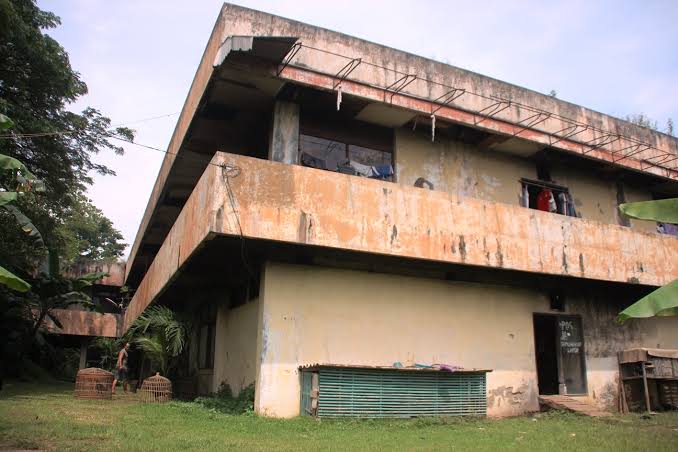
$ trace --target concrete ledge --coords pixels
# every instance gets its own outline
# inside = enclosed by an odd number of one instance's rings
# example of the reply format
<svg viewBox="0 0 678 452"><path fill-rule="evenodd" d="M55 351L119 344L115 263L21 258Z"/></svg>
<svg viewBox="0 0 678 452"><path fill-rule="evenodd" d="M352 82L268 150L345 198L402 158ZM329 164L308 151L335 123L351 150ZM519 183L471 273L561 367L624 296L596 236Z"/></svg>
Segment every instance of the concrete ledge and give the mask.
<svg viewBox="0 0 678 452"><path fill-rule="evenodd" d="M445 193L225 153L218 153L200 180L145 276L128 309L124 324L125 329L165 288L180 267L210 234L239 235L241 226L244 235L249 238L325 247L409 258L616 282L660 286L678 277L678 238L652 233L637 232L627 227L553 214L511 205L470 198L459 198ZM231 206L224 179L228 173L236 210ZM233 169L227 170L216 165L225 165Z"/></svg>
<svg viewBox="0 0 678 452"><path fill-rule="evenodd" d="M118 314L100 313L89 311L56 309L51 312L61 323L64 328L58 328L48 317L45 322L45 326L48 331L57 334L84 336L117 337L121 335L119 329L122 325L122 317Z"/></svg>

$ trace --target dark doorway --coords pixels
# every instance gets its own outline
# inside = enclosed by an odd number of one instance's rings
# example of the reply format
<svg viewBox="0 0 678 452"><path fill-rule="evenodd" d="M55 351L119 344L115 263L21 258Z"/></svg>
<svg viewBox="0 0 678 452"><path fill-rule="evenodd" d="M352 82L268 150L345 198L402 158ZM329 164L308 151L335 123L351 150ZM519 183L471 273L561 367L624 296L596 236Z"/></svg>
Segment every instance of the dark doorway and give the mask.
<svg viewBox="0 0 678 452"><path fill-rule="evenodd" d="M583 335L581 317L570 315L534 314L535 350L539 393L543 395L564 394L585 394L587 391Z"/></svg>
<svg viewBox="0 0 678 452"><path fill-rule="evenodd" d="M557 357L558 353L556 327L557 329L557 317L553 315L542 315L534 314L535 347L539 394L546 395L559 394L559 385Z"/></svg>

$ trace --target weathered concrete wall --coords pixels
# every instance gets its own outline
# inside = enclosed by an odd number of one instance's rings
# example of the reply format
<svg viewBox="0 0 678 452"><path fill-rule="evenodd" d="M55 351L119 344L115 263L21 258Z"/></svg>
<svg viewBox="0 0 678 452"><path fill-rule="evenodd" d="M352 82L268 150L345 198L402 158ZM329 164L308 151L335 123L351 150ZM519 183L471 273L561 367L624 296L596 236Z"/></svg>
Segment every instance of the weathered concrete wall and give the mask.
<svg viewBox="0 0 678 452"><path fill-rule="evenodd" d="M119 328L122 326L122 319L119 314L101 313L89 311L62 309L55 309L51 312L61 323L64 328L59 328L48 318L45 319L45 327L48 331L59 334L100 337L119 337L121 332Z"/></svg>
<svg viewBox="0 0 678 452"><path fill-rule="evenodd" d="M87 261L85 262L78 262L66 268L63 272L66 277L76 278L91 273L104 272L109 275L96 282L96 284L120 287L124 284L125 272L125 262L103 262Z"/></svg>
<svg viewBox="0 0 678 452"><path fill-rule="evenodd" d="M269 160L292 164L298 164L299 144L300 111L299 105L291 102L281 101L277 101L274 106L269 148Z"/></svg>
<svg viewBox="0 0 678 452"><path fill-rule="evenodd" d="M257 379L256 409L260 414L283 417L299 415L299 366L318 363L389 366L394 362L445 363L471 368L490 368L494 371L488 375L488 414L495 416L514 415L536 409L538 392L534 346L533 313L550 313L547 297L534 290L380 274L357 271L268 263L265 271L263 299L259 307L260 320L257 353L260 367ZM635 320L619 325L614 318L624 308L613 300L599 297L568 298L566 313L581 315L584 334L589 399L606 409L616 410L618 369L616 352L634 347L678 348L678 319L670 318Z"/></svg>
<svg viewBox="0 0 678 452"><path fill-rule="evenodd" d="M239 175L229 178L235 204L235 211L229 201L224 177L232 173L212 164L208 167L178 218L139 287L125 316L125 328L163 291L179 269L191 255L211 234L240 235L240 226L245 237L436 261L621 282L662 285L678 277L678 238L638 232L626 227L559 215L473 198L460 198L446 193L241 156L219 153L212 162L240 169Z"/></svg>
<svg viewBox="0 0 678 452"><path fill-rule="evenodd" d="M283 417L298 416L300 395L298 365L324 363L391 366L394 362L445 363L471 368L493 368L488 375L488 410L490 415L511 415L537 409L537 388L534 355L532 312L548 310L548 301L539 293L529 290L343 270L269 263L265 269L264 296L260 304L260 333L257 351L261 366L256 387L256 410L261 414Z"/></svg>
<svg viewBox="0 0 678 452"><path fill-rule="evenodd" d="M568 187L573 198L578 214L583 218L610 224L620 224L620 213L618 209L617 184L613 179L600 177L595 171L561 166L551 167L550 173L555 183ZM650 191L624 184L624 191L628 202L652 199ZM656 232L656 225L651 222L634 221L631 222L631 226L639 231Z"/></svg>
<svg viewBox="0 0 678 452"><path fill-rule="evenodd" d="M640 187L626 183L623 184L626 203L627 202L633 202L648 201L653 199L651 193L646 188ZM652 232L657 232L657 223L652 221L647 221L632 219L629 220L632 228L639 231Z"/></svg>
<svg viewBox="0 0 678 452"><path fill-rule="evenodd" d="M612 162L615 158L609 150L618 151L631 144L625 140L618 140L603 149L594 150L580 143L593 142L601 137L600 129L616 134L630 135L635 140L646 141L656 148L673 152L678 151L678 139L634 125L619 119L527 89L452 66L343 34L295 21L226 3L221 11L221 20L226 24L222 30L222 39L232 35L259 36L295 36L305 45L288 66L281 73L279 77L312 86L334 90L338 81L336 74L354 58L361 58L366 64L360 64L341 84L343 92L379 102L384 102L429 116L433 105L428 101L448 94L451 87L466 92L451 105L439 109L435 115L441 118L511 135L519 131L522 138L549 145L554 141L549 138L551 134L571 126L560 118L567 118L592 127L580 129L570 140L563 140L554 145L569 151ZM678 171L644 165L638 160L629 158L615 163L674 179L678 178ZM497 97L512 101L510 105L495 117L480 122L481 116L465 112L492 111ZM393 84L406 74L417 75L416 79L396 95L381 89ZM550 116L529 130L523 130L525 124L534 113L530 108L550 112ZM657 153L650 150L637 155L646 158ZM326 50L343 56L332 55L312 48ZM517 128L504 126L518 123Z"/></svg>
<svg viewBox="0 0 678 452"><path fill-rule="evenodd" d="M214 59L222 42L223 30L225 26L222 13L220 12L207 44L178 119L151 194L130 252L125 277L128 276L138 250L142 244L142 240L165 189L165 183L190 126L204 92L212 75Z"/></svg>
<svg viewBox="0 0 678 452"><path fill-rule="evenodd" d="M530 159L440 138L433 144L428 137L417 134L408 129L396 129L395 160L398 183L411 186L420 176L431 182L436 190L440 190L461 198L469 197L515 205L519 205L521 187L520 178L537 179L535 162ZM601 177L593 171L556 165L551 170L551 175L555 183L566 186L570 189L579 215L583 218L610 224L620 224L617 197L617 186L614 180ZM650 192L646 189L624 183L624 191L627 202L644 201L652 199ZM631 219L631 228L647 232L656 232L656 223Z"/></svg>
<svg viewBox="0 0 678 452"><path fill-rule="evenodd" d="M470 197L514 205L519 205L521 186L519 182L520 177L536 178L536 171L534 163L527 159L469 145L456 141L439 139L433 144L430 139L403 128L396 130L395 151L395 161L398 183L405 185L412 186L418 178L422 177L434 184L434 190L440 190L461 198Z"/></svg>
<svg viewBox="0 0 678 452"><path fill-rule="evenodd" d="M585 346L589 398L603 408L611 410L616 409L618 393L618 369L617 352L626 349L638 347L661 348L678 348L678 318L633 319L620 326L615 317L625 307L614 300L597 297L581 297L567 299L567 312L581 315Z"/></svg>
<svg viewBox="0 0 678 452"><path fill-rule="evenodd" d="M552 145L567 151L671 179L678 180L678 171L649 163L646 159L655 158L665 152L678 153L678 139L554 98L458 68L335 32L230 4L224 4L202 58L173 135L130 254L129 273L147 229L164 193L166 180L181 146L213 72L213 65L220 46L226 37L235 35L298 37L303 44L343 54L345 58L303 48L291 64L279 75L276 68L271 67L269 75L326 90L335 90L338 81L336 74L353 58L360 58L391 70L386 70L373 65L361 64L342 84L342 92L380 103L387 103L415 114L428 114L440 105L429 101L447 93L452 86L466 93L454 102L439 109L436 114L440 119L463 124L510 136L517 134L521 138L548 146ZM637 141L617 140L602 149L594 149L582 143L600 143L602 129L611 133L628 135ZM511 105L494 118L484 118L472 112L486 109L492 110L495 96L511 100ZM563 122L563 116L591 127L584 127L571 137L554 143L552 133L570 128L572 122ZM415 74L419 77L398 94L382 89L404 75ZM531 129L525 131L523 126L533 118L535 108L553 113ZM623 153L638 150L632 146L639 141L648 143L655 148L640 152L632 158L621 158ZM424 78L437 80L447 86L432 83Z"/></svg>
<svg viewBox="0 0 678 452"><path fill-rule="evenodd" d="M626 227L560 215L472 198L461 198L441 192L233 155L222 154L216 158L243 169L241 174L230 182L237 204L239 222L245 235L251 237L430 260L621 282L638 282L653 285L665 284L678 276L678 238L637 232ZM223 220L214 232L238 236L239 230L233 211L221 186L217 188Z"/></svg>
<svg viewBox="0 0 678 452"><path fill-rule="evenodd" d="M256 366L257 329L258 323L259 300L257 299L232 309L225 304L220 306L217 313L213 386L213 391L218 391L220 384L228 384L233 394L238 395L241 390L255 382Z"/></svg>

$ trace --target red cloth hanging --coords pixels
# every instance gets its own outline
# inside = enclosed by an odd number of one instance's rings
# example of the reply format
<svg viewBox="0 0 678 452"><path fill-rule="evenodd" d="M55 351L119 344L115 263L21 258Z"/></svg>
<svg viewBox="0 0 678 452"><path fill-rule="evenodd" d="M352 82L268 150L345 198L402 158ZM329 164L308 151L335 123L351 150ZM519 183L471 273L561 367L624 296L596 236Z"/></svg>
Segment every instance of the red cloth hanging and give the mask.
<svg viewBox="0 0 678 452"><path fill-rule="evenodd" d="M550 206L550 201L552 198L552 194L551 189L545 188L538 194L537 201L537 209L543 211L550 212L551 211Z"/></svg>

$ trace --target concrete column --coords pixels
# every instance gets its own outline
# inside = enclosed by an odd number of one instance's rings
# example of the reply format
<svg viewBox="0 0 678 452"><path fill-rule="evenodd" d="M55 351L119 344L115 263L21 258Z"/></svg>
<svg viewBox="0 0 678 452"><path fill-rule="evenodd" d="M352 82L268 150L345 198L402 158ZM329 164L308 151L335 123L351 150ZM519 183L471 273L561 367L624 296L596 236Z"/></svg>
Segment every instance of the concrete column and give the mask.
<svg viewBox="0 0 678 452"><path fill-rule="evenodd" d="M87 336L81 338L80 346L80 350L79 369L83 369L86 367L87 363L87 351L89 343L89 337L85 337Z"/></svg>
<svg viewBox="0 0 678 452"><path fill-rule="evenodd" d="M299 105L294 103L283 101L276 101L273 112L272 128L269 146L269 160L292 164L298 164L299 160L298 152L299 146Z"/></svg>

